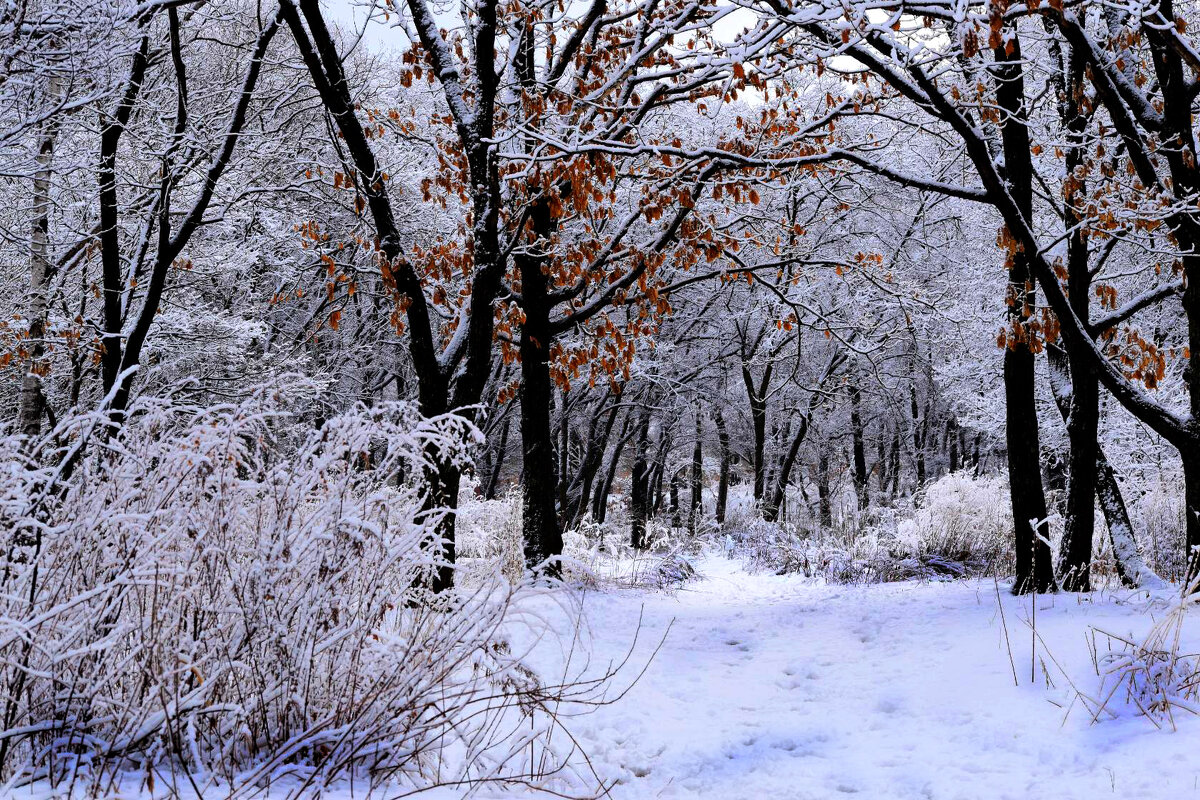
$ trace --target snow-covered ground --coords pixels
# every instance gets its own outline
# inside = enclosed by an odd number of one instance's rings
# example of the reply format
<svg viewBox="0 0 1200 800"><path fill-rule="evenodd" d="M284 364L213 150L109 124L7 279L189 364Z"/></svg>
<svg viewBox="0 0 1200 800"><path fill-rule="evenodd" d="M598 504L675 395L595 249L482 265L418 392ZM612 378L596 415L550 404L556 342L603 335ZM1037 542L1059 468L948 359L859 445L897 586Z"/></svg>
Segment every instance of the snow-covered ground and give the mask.
<svg viewBox="0 0 1200 800"><path fill-rule="evenodd" d="M579 603L555 602L539 611L557 622L558 635L534 643L529 661L550 681L559 676L581 604L584 630L569 661L592 675L626 656L641 621L634 652L613 688L618 692L646 668L622 699L565 723L616 800L672 798L803 800L847 797L945 800L1200 797L1200 718L1179 718L1174 732L1114 703L1118 716L1095 722L1070 688L1097 695L1099 682L1087 642L1094 629L1140 638L1170 604L1170 593L1118 592L1037 597L1037 661L1031 662L1031 598L1015 598L991 581L839 586L797 576L746 573L740 564L717 554L698 560L699 578L672 592L620 589L588 590ZM409 789L341 787L325 793L331 800L403 797ZM285 782L237 794L262 800L292 796ZM483 799L529 796L531 791L490 788L471 795ZM61 795L40 786L17 791L12 797L44 800ZM462 797L464 790L444 787L427 795L435 800ZM584 783L547 785L574 796L587 793ZM151 793L132 788L117 795L147 799ZM1199 641L1195 630L1184 630L1191 645Z"/></svg>
<svg viewBox="0 0 1200 800"><path fill-rule="evenodd" d="M711 555L698 563L702 577L674 593L592 591L584 600L593 665L625 654L641 613L643 629L637 652L643 660L670 625L670 631L644 676L621 701L568 724L602 776L619 781L610 794L615 798L835 798L850 795L872 798L1158 798L1200 795L1200 719L1180 719L1178 732L1158 731L1149 720L1131 713L1097 723L1077 702L1066 714L1072 695L1067 676L1084 692L1096 694L1098 682L1085 638L1092 626L1118 634L1144 633L1152 622L1146 596L1125 592L1037 597L1038 664L1031 682L1030 598L1012 598L1001 586L1002 621L994 582L908 583L871 586L830 586L794 576L749 575L731 560ZM1048 689L1043 660L1056 687ZM1018 684L1005 640L1006 625Z"/></svg>

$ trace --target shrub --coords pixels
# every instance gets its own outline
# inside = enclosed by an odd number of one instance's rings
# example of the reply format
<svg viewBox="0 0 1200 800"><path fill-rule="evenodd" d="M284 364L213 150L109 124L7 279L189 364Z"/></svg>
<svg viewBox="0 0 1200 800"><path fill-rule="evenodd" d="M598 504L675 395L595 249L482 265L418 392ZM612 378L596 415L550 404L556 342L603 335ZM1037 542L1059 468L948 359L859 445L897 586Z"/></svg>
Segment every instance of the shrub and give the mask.
<svg viewBox="0 0 1200 800"><path fill-rule="evenodd" d="M512 583L520 583L524 573L524 559L520 489L514 488L501 498L486 500L476 497L473 486L465 482L461 492L456 522L456 543L460 566L460 574L465 574L470 581L485 579L497 566L505 579Z"/></svg>
<svg viewBox="0 0 1200 800"><path fill-rule="evenodd" d="M743 521L729 533L729 549L745 556L754 567L781 573L800 573L840 583L884 582L916 578L961 577L1008 569L1013 559L1011 539L1012 524L1006 483L1002 477L976 477L964 471L944 476L918 496L916 509L908 516L884 515L862 534L849 527L826 530L799 526L793 523L768 523L759 518Z"/></svg>
<svg viewBox="0 0 1200 800"><path fill-rule="evenodd" d="M1160 480L1148 481L1146 488L1130 506L1131 523L1138 533L1147 562L1159 575L1169 580L1182 580L1186 572L1186 510L1181 476L1167 473Z"/></svg>
<svg viewBox="0 0 1200 800"><path fill-rule="evenodd" d="M342 414L314 430L291 412L289 400L310 387L295 384L261 389L243 402L202 409L166 400L141 400L118 436L101 443L98 415L70 420L32 449L14 437L0 440L0 513L10 534L0 596L0 677L7 689L0 743L0 773L9 786L40 780L77 787L91 797L122 771L135 770L152 782L156 770L184 773L200 795L219 784L222 792L287 776L298 789L319 787L353 774L421 789L447 781L530 781L524 754L541 742L545 775L567 765L547 746L557 718L546 705L585 698L603 682L545 686L512 649L511 636L548 624L520 610L533 590L496 581L432 598L420 587L437 561L433 526L440 512L423 512L422 472L429 454L456 459L475 431L458 417L422 420L409 404L387 404ZM57 440L77 454L90 442L90 456L79 458L68 482L50 455Z"/></svg>
<svg viewBox="0 0 1200 800"><path fill-rule="evenodd" d="M935 568L940 566L952 573L989 571L995 565L1005 572L1014 560L1012 537L1013 523L1006 479L1002 476L975 476L964 470L946 475L927 487L917 499L917 509L910 519L901 520L896 526L895 543L898 554L917 559Z"/></svg>

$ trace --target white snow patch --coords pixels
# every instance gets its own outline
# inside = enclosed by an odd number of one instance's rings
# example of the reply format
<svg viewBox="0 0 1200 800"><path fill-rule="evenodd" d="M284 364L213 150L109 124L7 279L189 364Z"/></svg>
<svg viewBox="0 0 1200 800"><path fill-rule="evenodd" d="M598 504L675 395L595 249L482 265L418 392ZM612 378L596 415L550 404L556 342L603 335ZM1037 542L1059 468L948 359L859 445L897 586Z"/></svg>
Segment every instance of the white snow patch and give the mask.
<svg viewBox="0 0 1200 800"><path fill-rule="evenodd" d="M1143 593L1037 596L1038 655L1035 681L1031 681L1030 597L1015 598L999 587L1018 682L1016 686L993 581L834 586L796 576L750 575L729 559L710 555L697 563L703 578L674 593L590 593L584 600L593 665L623 656L642 613L642 654L651 650L671 623L670 632L645 676L622 701L568 723L603 776L617 781L612 798L876 798L1089 798L1102 795L1144 799L1193 794L1200 783L1200 762L1193 757L1200 720L1182 719L1177 734L1159 732L1147 719L1131 716L1095 723L1078 703L1065 714L1072 697L1067 680L1045 653L1046 648L1082 691L1095 693L1098 682L1085 639L1092 626L1120 634L1143 633L1152 625ZM1056 686L1048 688L1040 662L1044 661Z"/></svg>
<svg viewBox="0 0 1200 800"><path fill-rule="evenodd" d="M1093 628L1139 637L1153 625L1146 592L1037 596L1037 678L1031 681L1031 597L1014 598L990 580L841 586L793 575L748 574L734 561L712 553L696 562L702 577L673 593L626 590L588 591L581 600L586 619L572 663L594 673L625 657L640 619L642 627L627 680L663 642L644 675L622 700L566 722L617 800L664 798L827 800L840 797L950 800L1192 797L1200 786L1200 762L1194 757L1200 719L1178 719L1178 732L1159 731L1146 719L1130 714L1094 723L1073 696L1057 662L1083 692L1095 692L1099 683L1085 639ZM533 660L545 680L561 677L573 620L560 604L544 613L558 614L567 639L534 645ZM395 797L406 791L358 787L324 793L334 800ZM530 791L476 786L475 798L533 797ZM465 789L440 788L419 796L438 799L464 797ZM288 796L286 781L256 795L260 798ZM588 788L548 784L561 792L586 794ZM41 786L12 796L47 798ZM1048 687L1042 661L1056 685Z"/></svg>

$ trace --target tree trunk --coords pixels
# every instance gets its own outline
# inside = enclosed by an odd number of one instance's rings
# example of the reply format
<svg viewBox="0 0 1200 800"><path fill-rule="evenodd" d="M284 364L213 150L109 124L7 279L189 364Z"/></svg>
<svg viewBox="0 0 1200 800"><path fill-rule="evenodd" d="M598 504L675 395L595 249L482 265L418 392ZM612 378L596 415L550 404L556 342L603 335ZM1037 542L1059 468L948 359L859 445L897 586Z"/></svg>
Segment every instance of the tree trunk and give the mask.
<svg viewBox="0 0 1200 800"><path fill-rule="evenodd" d="M1181 450L1185 488L1186 526L1188 568L1187 572L1189 593L1194 593L1200 580L1200 446L1190 450Z"/></svg>
<svg viewBox="0 0 1200 800"><path fill-rule="evenodd" d="M1115 472L1101 449L1097 446L1096 482L1096 494L1109 531L1118 574L1123 584L1130 587L1147 589L1164 587L1168 584L1146 564L1139 549L1123 498L1118 485Z"/></svg>
<svg viewBox="0 0 1200 800"><path fill-rule="evenodd" d="M597 484L592 501L592 517L598 523L604 523L606 519L607 503L619 464L622 452L629 440L630 415L626 414L623 418L620 432L611 455L607 461L602 476L602 480Z"/></svg>
<svg viewBox="0 0 1200 800"><path fill-rule="evenodd" d="M371 215L385 271L380 271L396 298L407 297L408 349L417 377L418 402L423 416L436 416L457 409L471 420L491 374L494 325L493 306L508 264L501 251L499 229L502 202L494 130L497 76L486 70L477 73L474 89L478 106L469 124L458 121L459 144L466 160L471 207L470 245L474 260L468 309L475 309L462 322L466 335L455 337L457 366L451 371L444 369L438 355L438 323L433 319L420 276L402 256L402 241L381 169L361 123L336 43L326 24L318 0L280 3L280 10L324 106L337 125L346 155L353 161L359 179L358 188ZM430 473L429 505L444 500L446 512L435 534L442 539L447 563L430 587L437 592L452 587L457 490L460 479L456 465L434 461L442 466ZM489 64L495 42L496 4L481 4L474 51ZM439 33L429 13L413 18L423 46L435 61L440 59ZM107 149L102 157L101 193L107 188L115 205L115 184ZM444 94L454 110L463 98L458 80L443 83ZM454 74L450 64L434 65L437 74ZM115 279L120 284L119 254L114 247ZM109 299L106 292L105 326L109 327ZM105 286L109 286L109 263L104 260ZM105 134L120 137L119 128L113 127ZM105 260L110 249L106 241L101 248ZM102 232L111 226L101 217ZM115 160L115 140L110 150ZM105 362L106 387L109 367ZM101 199L102 214L107 204Z"/></svg>
<svg viewBox="0 0 1200 800"><path fill-rule="evenodd" d="M960 461L960 436L956 420L952 415L947 422L947 429L946 436L948 451L948 467L950 474L959 471L961 466Z"/></svg>
<svg viewBox="0 0 1200 800"><path fill-rule="evenodd" d="M43 389L43 377L48 373L49 365L45 360L46 349L45 342L50 284L56 271L50 258L48 237L50 204L50 182L54 147L58 131L58 116L44 123L35 158L36 167L32 184L33 218L30 237L30 279L28 340L29 344L29 363L22 382L18 418L18 431L32 442L41 433L41 419L45 411L46 398ZM55 69L50 76L47 94L53 100L57 100L62 91L60 74Z"/></svg>
<svg viewBox="0 0 1200 800"><path fill-rule="evenodd" d="M850 385L851 411L850 415L852 432L854 473L853 478L860 512L865 512L869 505L869 489L865 455L864 433L861 415L861 394L857 385Z"/></svg>
<svg viewBox="0 0 1200 800"><path fill-rule="evenodd" d="M524 551L527 568L532 569L552 558L561 557L563 545L555 501L558 484L551 417L554 400L549 361L550 328L544 256L521 252L515 259L520 274L522 305L524 315L519 344L521 356L521 430L524 477L522 496ZM533 231L544 231L551 225L549 204L544 201L533 205ZM551 568L549 574L557 574L557 569ZM532 246L540 247L540 241Z"/></svg>
<svg viewBox="0 0 1200 800"><path fill-rule="evenodd" d="M760 389L756 389L753 378L748 365L743 364L742 369L743 380L746 390L751 413L753 437L753 464L754 474L753 495L756 503L762 501L765 488L765 460L764 455L765 447L767 410L765 393L771 370L770 365L766 368Z"/></svg>
<svg viewBox="0 0 1200 800"><path fill-rule="evenodd" d="M647 546L646 539L646 524L650 514L650 483L649 442L650 411L648 406L641 410L634 436L634 457L631 473L630 508L631 522L631 546L636 549L643 549Z"/></svg>
<svg viewBox="0 0 1200 800"><path fill-rule="evenodd" d="M593 416L589 426L588 438L577 476L572 482L563 514L571 526L577 526L588 511L593 486L602 467L604 457L621 405L615 401L605 413L607 397L602 399L596 412Z"/></svg>
<svg viewBox="0 0 1200 800"><path fill-rule="evenodd" d="M510 420L506 419L502 425L500 439L492 460L491 468L488 475L487 482L484 488L483 495L486 500L495 500L499 478L506 455L510 428Z"/></svg>
<svg viewBox="0 0 1200 800"><path fill-rule="evenodd" d="M730 472L730 463L731 457L729 435L721 412L719 408L715 412L714 418L718 433L720 452L720 465L715 515L717 526L723 525L726 518Z"/></svg>
<svg viewBox="0 0 1200 800"><path fill-rule="evenodd" d="M682 480L682 470L675 470L672 474L669 484L669 495L670 511L672 523L672 528L677 528L681 527L680 507L680 487Z"/></svg>
<svg viewBox="0 0 1200 800"><path fill-rule="evenodd" d="M889 440L886 436L886 431L880 431L880 435L876 438L876 454L877 458L876 465L877 489L881 496L886 494L890 478L890 465L887 448Z"/></svg>
<svg viewBox="0 0 1200 800"><path fill-rule="evenodd" d="M891 477L890 496L894 498L899 494L902 468L901 457L901 438L899 424L893 434L890 456L889 455L890 466L889 470Z"/></svg>
<svg viewBox="0 0 1200 800"><path fill-rule="evenodd" d="M1056 373L1069 375L1070 389L1063 409L1069 443L1066 467L1067 475L1064 532L1059 554L1058 571L1064 590L1087 591L1091 589L1090 572L1095 522L1094 513L1098 456L1099 400L1098 378L1078 347L1065 351L1053 343L1048 350L1052 384ZM1084 136L1088 122L1078 103L1084 92L1084 58L1072 48L1065 65L1059 48L1059 66L1064 79L1059 109L1067 134L1064 168L1074 179L1064 185L1063 221L1067 234L1067 283L1069 303L1083 325L1088 325L1091 282L1088 245L1077 205L1086 198Z"/></svg>
<svg viewBox="0 0 1200 800"><path fill-rule="evenodd" d="M1009 341L1004 354L1004 381L1006 401L1006 431L1011 502L1015 529L1016 577L1013 588L1014 593L1053 591L1055 587L1051 552L1044 523L1047 511L1040 470L1040 444L1035 399L1034 353L1029 344L1030 333L1025 326L1035 312L1031 270L1028 263L1029 253L1009 252L1010 268L1008 293ZM1009 46L994 49L994 68L997 101L1004 114L1001 130L1005 172L1015 202L1028 219L1032 211L1032 167L1020 45L1015 32L1010 32Z"/></svg>
<svg viewBox="0 0 1200 800"><path fill-rule="evenodd" d="M664 499L664 483L667 453L667 431L664 427L660 432L655 455L650 471L650 495L651 499L650 508L651 516L660 513L663 507Z"/></svg>
<svg viewBox="0 0 1200 800"><path fill-rule="evenodd" d="M431 467L424 472L428 490L422 510L425 515L435 515L436 522L433 533L442 543L434 554L437 564L427 583L428 588L435 593L445 591L453 586L456 551L456 516L454 511L458 504L458 495L461 483L461 471L457 464L440 458L437 450L430 450L427 454ZM429 548L434 549L435 538L430 537Z"/></svg>
<svg viewBox="0 0 1200 800"><path fill-rule="evenodd" d="M1069 443L1069 452L1067 464L1068 480L1064 534L1060 551L1059 572L1064 588L1069 591L1090 591L1090 569L1095 522L1094 515L1098 453L1097 441L1099 421L1099 395L1097 379L1086 363L1078 359L1071 363L1071 379L1072 389L1068 414L1066 418ZM1084 305L1088 299L1084 293Z"/></svg>
<svg viewBox="0 0 1200 800"><path fill-rule="evenodd" d="M922 489L926 483L927 477L923 423L918 402L916 385L915 380L910 386L910 408L916 477L916 490Z"/></svg>
<svg viewBox="0 0 1200 800"><path fill-rule="evenodd" d="M817 468L818 476L817 482L819 505L819 520L822 527L827 530L832 528L832 508L829 478L829 460L827 448L821 448L818 457L818 464Z"/></svg>
<svg viewBox="0 0 1200 800"><path fill-rule="evenodd" d="M808 433L810 422L811 411L800 418L800 426L796 434L792 439L788 450L775 474L771 491L763 507L763 516L765 521L774 522L778 520L786 498L786 490L789 483L791 474L801 446Z"/></svg>
<svg viewBox="0 0 1200 800"><path fill-rule="evenodd" d="M694 534L697 529L702 510L703 459L702 444L703 430L701 413L698 407L695 412L695 438L691 469L691 489L689 523L689 529Z"/></svg>
<svg viewBox="0 0 1200 800"><path fill-rule="evenodd" d="M1016 540L1016 581L1013 589L1016 593L1053 591L1054 587L1050 547L1044 538L1048 533L1044 524L1047 513L1041 478L1039 455L1040 448L1034 399L1034 361L1032 352L1025 348L1005 350L1004 359L1004 379L1006 399L1006 433L1011 500Z"/></svg>

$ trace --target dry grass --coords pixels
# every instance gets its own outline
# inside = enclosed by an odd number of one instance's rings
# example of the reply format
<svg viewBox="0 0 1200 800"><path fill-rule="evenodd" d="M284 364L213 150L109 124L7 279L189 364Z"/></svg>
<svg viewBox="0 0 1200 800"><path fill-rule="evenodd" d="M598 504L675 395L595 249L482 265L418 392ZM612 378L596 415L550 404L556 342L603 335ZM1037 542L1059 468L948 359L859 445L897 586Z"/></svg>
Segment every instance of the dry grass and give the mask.
<svg viewBox="0 0 1200 800"><path fill-rule="evenodd" d="M311 793L354 777L397 794L444 786L509 785L591 795L602 788L563 725L565 712L608 702L616 668L546 677L529 668L526 651L514 644L560 635L543 609L559 595L495 577L435 598L421 587L437 560L432 516L422 512L421 473L431 449L456 458L474 432L457 417L423 421L408 405L386 405L341 415L314 431L288 404L305 386L266 387L244 402L205 409L157 400L140 403L121 435L99 446L95 418L68 420L28 461L17 439L0 440L7 472L0 476L0 510L9 534L0 595L0 680L6 688L0 732L0 789L36 783L70 794L97 798L130 789L130 780L162 793L241 797L275 784L289 787L284 795ZM93 443L68 483L54 477L57 440L76 445Z"/></svg>

